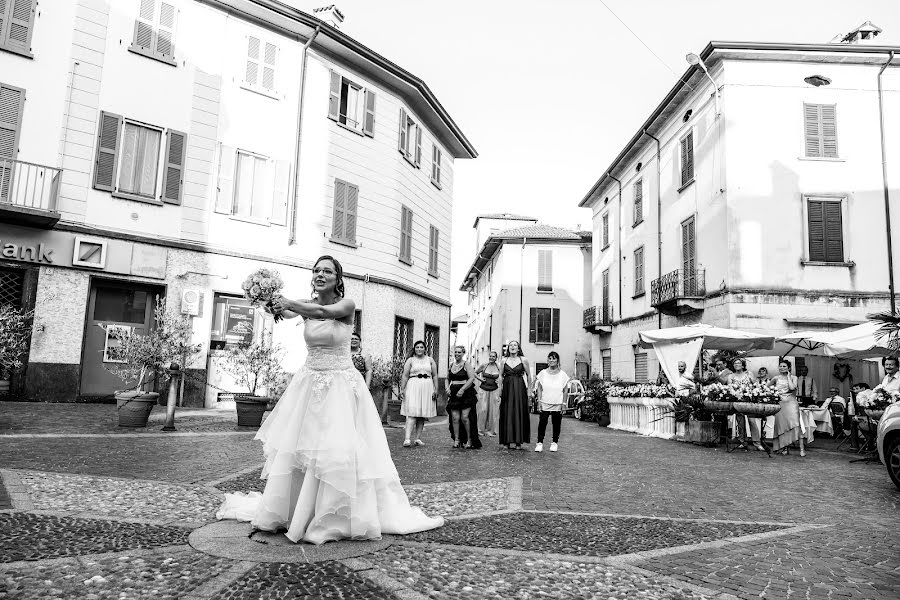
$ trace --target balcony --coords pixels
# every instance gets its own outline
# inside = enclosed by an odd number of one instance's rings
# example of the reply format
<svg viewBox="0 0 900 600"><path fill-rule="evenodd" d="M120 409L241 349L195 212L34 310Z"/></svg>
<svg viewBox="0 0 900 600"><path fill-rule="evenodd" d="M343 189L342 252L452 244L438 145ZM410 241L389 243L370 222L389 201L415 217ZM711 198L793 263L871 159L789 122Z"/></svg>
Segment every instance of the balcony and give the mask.
<svg viewBox="0 0 900 600"><path fill-rule="evenodd" d="M0 222L50 229L60 220L60 215L57 211L57 205L62 169L19 161L0 157Z"/></svg>
<svg viewBox="0 0 900 600"><path fill-rule="evenodd" d="M603 305L596 305L584 310L583 315L583 327L585 330L597 333L610 333L612 321L612 307L608 304Z"/></svg>
<svg viewBox="0 0 900 600"><path fill-rule="evenodd" d="M692 270L676 269L651 282L651 305L664 314L677 315L703 310L705 293L705 269L696 269Z"/></svg>

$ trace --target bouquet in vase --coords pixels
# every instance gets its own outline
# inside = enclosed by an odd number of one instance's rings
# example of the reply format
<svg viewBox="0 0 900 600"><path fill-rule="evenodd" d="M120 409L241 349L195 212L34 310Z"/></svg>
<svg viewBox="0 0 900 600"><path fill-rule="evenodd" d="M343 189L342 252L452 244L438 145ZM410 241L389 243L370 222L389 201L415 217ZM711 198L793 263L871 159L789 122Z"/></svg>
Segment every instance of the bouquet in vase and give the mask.
<svg viewBox="0 0 900 600"><path fill-rule="evenodd" d="M757 382L742 382L735 390L735 394L739 397L739 401L760 404L779 404L780 398L773 388L763 383Z"/></svg>
<svg viewBox="0 0 900 600"><path fill-rule="evenodd" d="M244 296L252 306L261 306L268 312L273 315L276 322L282 320L283 316L274 312L272 302L280 296L284 284L278 271L264 268L251 273L242 284Z"/></svg>
<svg viewBox="0 0 900 600"><path fill-rule="evenodd" d="M856 405L864 409L873 410L884 410L894 402L900 400L900 394L886 390L882 385L878 385L874 389L861 391L856 397Z"/></svg>
<svg viewBox="0 0 900 600"><path fill-rule="evenodd" d="M708 385L702 386L701 394L703 399L715 402L723 402L727 403L731 402L740 401L740 399L736 394L734 389L730 386L719 383L713 383Z"/></svg>

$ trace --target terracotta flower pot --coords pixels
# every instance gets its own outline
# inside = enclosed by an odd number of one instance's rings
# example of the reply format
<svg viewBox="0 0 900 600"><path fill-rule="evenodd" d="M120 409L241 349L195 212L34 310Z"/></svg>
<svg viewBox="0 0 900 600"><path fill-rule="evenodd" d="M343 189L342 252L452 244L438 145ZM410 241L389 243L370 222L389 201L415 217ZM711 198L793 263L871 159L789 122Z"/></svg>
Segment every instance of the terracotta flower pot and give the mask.
<svg viewBox="0 0 900 600"><path fill-rule="evenodd" d="M273 399L266 397L248 395L241 395L235 394L235 402L238 420L237 421L237 426L254 427L261 427L263 416L267 409L269 402Z"/></svg>
<svg viewBox="0 0 900 600"><path fill-rule="evenodd" d="M117 403L118 423L120 427L146 427L150 414L158 399L159 394L155 392L145 392L133 390L131 391L115 392L115 396Z"/></svg>

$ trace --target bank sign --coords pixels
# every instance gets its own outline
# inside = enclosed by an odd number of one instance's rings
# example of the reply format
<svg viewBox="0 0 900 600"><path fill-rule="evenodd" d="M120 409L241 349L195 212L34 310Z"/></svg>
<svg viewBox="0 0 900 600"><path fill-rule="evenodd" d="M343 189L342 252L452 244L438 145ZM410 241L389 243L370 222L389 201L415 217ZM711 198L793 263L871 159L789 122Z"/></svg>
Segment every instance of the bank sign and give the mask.
<svg viewBox="0 0 900 600"><path fill-rule="evenodd" d="M42 264L53 264L53 248L47 248L42 242L36 245L22 245L14 243L5 243L0 238L0 248L2 248L0 255L4 258Z"/></svg>

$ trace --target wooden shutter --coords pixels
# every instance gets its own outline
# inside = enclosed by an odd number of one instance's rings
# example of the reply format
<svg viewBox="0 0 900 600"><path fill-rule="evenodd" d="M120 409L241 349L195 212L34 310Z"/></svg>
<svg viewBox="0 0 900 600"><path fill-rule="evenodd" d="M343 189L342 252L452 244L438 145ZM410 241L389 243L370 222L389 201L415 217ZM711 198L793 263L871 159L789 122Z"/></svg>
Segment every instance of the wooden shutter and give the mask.
<svg viewBox="0 0 900 600"><path fill-rule="evenodd" d="M263 60L261 65L262 71L262 75L261 82L264 89L270 92L274 92L276 81L276 67L278 48L273 44L266 42L264 46Z"/></svg>
<svg viewBox="0 0 900 600"><path fill-rule="evenodd" d="M347 209L347 185L344 181L335 180L334 185L334 205L333 218L332 237L336 239L344 240L346 215Z"/></svg>
<svg viewBox="0 0 900 600"><path fill-rule="evenodd" d="M215 213L232 214L234 201L234 173L236 157L236 149L230 146L220 145L217 185L217 193L215 205Z"/></svg>
<svg viewBox="0 0 900 600"><path fill-rule="evenodd" d="M363 134L369 137L374 137L375 115L375 107L376 95L373 91L366 89L365 92L365 114L363 126Z"/></svg>
<svg viewBox="0 0 900 600"><path fill-rule="evenodd" d="M403 207L402 221L401 246L401 256L411 263L411 244L413 224L413 213L409 208Z"/></svg>
<svg viewBox="0 0 900 600"><path fill-rule="evenodd" d="M837 201L824 202L825 230L825 260L829 262L843 262L842 223L841 202Z"/></svg>
<svg viewBox="0 0 900 600"><path fill-rule="evenodd" d="M551 343L559 343L560 319L560 308L552 308L552 318Z"/></svg>
<svg viewBox="0 0 900 600"><path fill-rule="evenodd" d="M643 219L642 196L642 180L638 180L634 185L634 206L633 223L636 224L640 223Z"/></svg>
<svg viewBox="0 0 900 600"><path fill-rule="evenodd" d="M5 24L8 20L7 13L12 3L8 4L8 0L0 0L0 45L6 44L6 39Z"/></svg>
<svg viewBox="0 0 900 600"><path fill-rule="evenodd" d="M685 185L691 181L694 177L693 137L692 131L682 139L680 144L681 150L681 184Z"/></svg>
<svg viewBox="0 0 900 600"><path fill-rule="evenodd" d="M644 259L643 255L644 249L641 247L634 251L634 294L637 295L644 292Z"/></svg>
<svg viewBox="0 0 900 600"><path fill-rule="evenodd" d="M407 143L406 139L407 135L407 114L404 108L400 107L400 114L399 139L398 149L400 153L406 155L406 151Z"/></svg>
<svg viewBox="0 0 900 600"><path fill-rule="evenodd" d="M245 76L246 83L253 86L257 85L259 80L260 56L261 43L259 38L252 36L248 36L248 45Z"/></svg>
<svg viewBox="0 0 900 600"><path fill-rule="evenodd" d="M809 251L809 260L819 262L825 261L825 229L824 202L821 201L809 200L807 205L808 225Z"/></svg>
<svg viewBox="0 0 900 600"><path fill-rule="evenodd" d="M163 180L163 191L162 200L168 203L181 204L183 191L184 170L186 150L186 134L173 130L168 130L167 135Z"/></svg>
<svg viewBox="0 0 900 600"><path fill-rule="evenodd" d="M838 158L836 127L836 105L820 105L821 136L822 142L822 156L829 158Z"/></svg>
<svg viewBox="0 0 900 600"><path fill-rule="evenodd" d="M339 120L341 91L342 85L342 79L341 75L332 70L330 73L330 92L329 101L328 118L335 121Z"/></svg>
<svg viewBox="0 0 900 600"><path fill-rule="evenodd" d="M693 273L695 268L696 256L694 218L692 217L682 223L682 241L683 267L686 277Z"/></svg>
<svg viewBox="0 0 900 600"><path fill-rule="evenodd" d="M156 37L155 52L161 56L168 58L173 58L175 51L174 37L175 33L176 9L173 5L166 2L161 2Z"/></svg>
<svg viewBox="0 0 900 600"><path fill-rule="evenodd" d="M416 137L415 144L416 142L415 153L415 159L414 161L416 166L419 167L421 163L422 145L422 128L418 125L416 125Z"/></svg>
<svg viewBox="0 0 900 600"><path fill-rule="evenodd" d="M607 380L611 379L611 356L602 356L602 377Z"/></svg>
<svg viewBox="0 0 900 600"><path fill-rule="evenodd" d="M609 217L608 213L603 215L602 220L602 240L603 248L609 247Z"/></svg>
<svg viewBox="0 0 900 600"><path fill-rule="evenodd" d="M602 304L604 308L604 312L608 310L609 302L609 288L610 272L608 268L602 272Z"/></svg>
<svg viewBox="0 0 900 600"><path fill-rule="evenodd" d="M344 239L348 242L356 244L357 213L358 211L358 200L359 190L358 186L352 185L348 185L347 192L347 198L345 218L345 234Z"/></svg>
<svg viewBox="0 0 900 600"><path fill-rule="evenodd" d="M553 291L552 266L552 250L538 250L538 291Z"/></svg>
<svg viewBox="0 0 900 600"><path fill-rule="evenodd" d="M0 84L0 157L17 159L18 148L25 95L25 90Z"/></svg>
<svg viewBox="0 0 900 600"><path fill-rule="evenodd" d="M438 269L438 263L439 231L436 227L432 226L430 228L429 253L429 273L433 275L437 275Z"/></svg>
<svg viewBox="0 0 900 600"><path fill-rule="evenodd" d="M822 140L820 128L820 116L819 105L809 104L803 104L804 120L805 152L805 157L822 157Z"/></svg>
<svg viewBox="0 0 900 600"><path fill-rule="evenodd" d="M148 50L153 50L155 46L154 42L155 32L154 26L156 19L156 6L157 0L141 0L139 12L135 22L135 31L133 43L136 46Z"/></svg>
<svg viewBox="0 0 900 600"><path fill-rule="evenodd" d="M537 308L530 308L529 338L529 343L535 343L537 338Z"/></svg>
<svg viewBox="0 0 900 600"><path fill-rule="evenodd" d="M36 0L0 0L0 42L9 47L26 52L30 52L30 45L33 28Z"/></svg>
<svg viewBox="0 0 900 600"><path fill-rule="evenodd" d="M97 148L95 159L95 166L93 188L112 192L115 184L116 171L118 159L117 152L123 120L121 116L110 113L100 112Z"/></svg>
<svg viewBox="0 0 900 600"><path fill-rule="evenodd" d="M272 209L270 220L273 224L282 225L286 225L287 221L288 201L291 179L292 166L290 162L279 160L275 162L272 205Z"/></svg>
<svg viewBox="0 0 900 600"><path fill-rule="evenodd" d="M635 377L635 383L647 383L648 381L647 353L640 353L634 355Z"/></svg>

